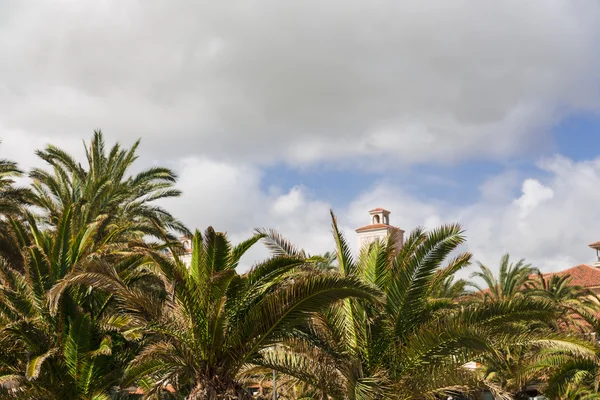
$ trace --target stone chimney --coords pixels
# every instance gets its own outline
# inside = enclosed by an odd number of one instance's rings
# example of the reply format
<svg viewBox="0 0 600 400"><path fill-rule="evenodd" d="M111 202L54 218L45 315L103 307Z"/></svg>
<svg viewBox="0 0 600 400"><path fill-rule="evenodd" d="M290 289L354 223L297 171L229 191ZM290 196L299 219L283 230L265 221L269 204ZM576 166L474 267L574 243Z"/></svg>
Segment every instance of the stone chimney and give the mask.
<svg viewBox="0 0 600 400"><path fill-rule="evenodd" d="M369 211L370 219L370 224L357 229L356 229L359 251L364 246L372 243L377 240L386 240L389 235L395 235L398 248L396 249L399 251L403 244L404 231L397 227L390 225L389 214L390 216L390 211L380 208L376 208Z"/></svg>

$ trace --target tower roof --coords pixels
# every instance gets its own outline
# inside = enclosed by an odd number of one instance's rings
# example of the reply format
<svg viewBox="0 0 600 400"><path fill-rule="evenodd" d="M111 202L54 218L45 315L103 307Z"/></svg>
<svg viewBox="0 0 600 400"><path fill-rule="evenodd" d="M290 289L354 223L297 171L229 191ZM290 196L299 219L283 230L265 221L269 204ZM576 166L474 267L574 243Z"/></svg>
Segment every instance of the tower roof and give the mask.
<svg viewBox="0 0 600 400"><path fill-rule="evenodd" d="M387 230L388 232L391 230L405 232L397 227L390 225L389 221L389 217L390 211L382 208L375 208L369 211L371 222L370 224L359 228L355 230L357 233L369 231Z"/></svg>
<svg viewBox="0 0 600 400"><path fill-rule="evenodd" d="M357 233L372 230L376 230L385 229L383 228L398 230L404 232L403 230L397 227L391 225L379 223L380 224L372 224L361 227L355 230Z"/></svg>
<svg viewBox="0 0 600 400"><path fill-rule="evenodd" d="M387 210L382 208L375 208L371 210L370 209L369 213L385 213L390 214L390 211Z"/></svg>

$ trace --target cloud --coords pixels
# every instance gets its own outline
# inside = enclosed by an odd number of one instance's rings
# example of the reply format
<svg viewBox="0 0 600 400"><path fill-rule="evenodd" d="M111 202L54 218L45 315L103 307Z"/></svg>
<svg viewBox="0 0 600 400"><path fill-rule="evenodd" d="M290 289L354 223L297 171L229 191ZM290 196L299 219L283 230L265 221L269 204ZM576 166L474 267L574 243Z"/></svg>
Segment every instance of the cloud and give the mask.
<svg viewBox="0 0 600 400"><path fill-rule="evenodd" d="M254 228L263 228L276 229L293 243L308 250L315 255L332 249L333 243L329 227L330 223L329 214L330 205L326 202L316 198L310 190L301 186L296 186L287 191L283 191L275 187L263 187L263 177L259 169L248 165L227 163L206 158L193 157L182 160L177 167L181 172L178 186L185 192L181 198L164 201L163 205L186 223L190 228L202 231L211 224L217 231L227 232L234 244L252 236ZM244 268L268 255L267 251L261 247L256 247L245 259Z"/></svg>
<svg viewBox="0 0 600 400"><path fill-rule="evenodd" d="M599 239L600 201L600 158L590 161L576 162L557 155L539 163L540 173L545 177L541 180L528 177L521 180L521 190L514 194L516 173L506 172L491 178L480 187L481 196L467 206L459 206L439 201L415 198L401 188L381 182L352 201L348 209L347 220L356 226L367 219L366 210L380 205L392 211L391 222L409 231L416 226L434 227L441 223L460 222L466 230L468 240L466 248L478 259L496 269L500 256L508 251L514 259L524 258L545 271L558 271L580 263L592 263L594 255L587 245Z"/></svg>
<svg viewBox="0 0 600 400"><path fill-rule="evenodd" d="M275 227L313 254L331 249L329 203L306 186L270 187L262 172L265 165L288 163L295 167L328 165L395 172L400 164L451 163L474 159L505 160L522 153L541 154L552 143L550 128L567 114L598 109L600 77L595 69L600 61L600 5L590 2L573 0L505 1L344 1L283 3L272 0L255 0L232 6L218 2L105 1L97 2L62 1L30 7L21 1L5 2L0 17L0 120L1 156L17 160L26 168L39 164L32 151L50 142L81 156L81 138L90 138L93 128L103 128L110 143L117 139L127 145L142 136L140 168L155 163L172 165L180 174L184 197L166 204L191 227L203 228L210 223L241 241L257 226ZM598 240L600 161L578 162L555 156L541 163L535 177L518 171L506 171L480 185L480 196L465 206L444 202L443 191L436 199L416 197L405 188L382 179L336 211L350 242L354 241L353 228L366 224L368 209L382 205L392 211L392 221L407 230L419 225L432 227L444 222L461 221L467 230L470 248L480 260L494 264L506 250L548 269L559 269L592 258L586 243Z"/></svg>
<svg viewBox="0 0 600 400"><path fill-rule="evenodd" d="M516 200L514 202L520 210L519 217L523 219L532 211L546 201L552 199L554 196L554 191L550 188L544 186L538 181L534 179L528 179L523 182L522 189L522 195Z"/></svg>
<svg viewBox="0 0 600 400"><path fill-rule="evenodd" d="M600 219L600 158L591 161L577 162L558 156L539 162L539 178L524 177L519 183L514 173L508 172L492 177L480 187L481 196L470 204L458 206L439 200L417 198L402 188L384 180L375 183L354 199L350 199L347 206L335 210L339 223L351 246L356 250L357 245L354 229L369 223L368 209L383 207L391 211L390 223L399 226L408 232L418 226L434 228L443 223L460 222L465 229L468 240L465 249L474 253L475 258L495 268L502 254L509 252L514 259L524 258L545 271L557 271L581 263L591 263L594 255L587 245L600 239L600 229L597 223ZM227 231L236 242L249 236L255 227L275 228L296 244L314 254L332 250L334 246L331 235L329 213L330 204L317 196L309 188L297 186L285 191L275 187L267 187L258 168L194 158L182 161L180 186L184 191L184 197L169 202L168 207L191 226L202 230L210 223L218 230ZM258 250L249 255L246 263L266 257L266 251Z"/></svg>
<svg viewBox="0 0 600 400"><path fill-rule="evenodd" d="M521 193L516 198L505 201L502 206L484 201L470 206L460 211L457 216L469 230L470 244L474 252L490 263L503 252L509 251L516 257L524 257L544 269L549 271L562 269L580 263L589 263L593 261L593 253L586 245L597 240L600 230L596 222L600 219L600 211L596 205L600 200L600 193L597 188L600 183L600 159L589 161L577 162L557 156L540 162L539 167L547 176L541 181L529 178L523 180Z"/></svg>
<svg viewBox="0 0 600 400"><path fill-rule="evenodd" d="M338 163L372 169L387 169L402 163L429 162L454 162L470 158L505 157L535 149L548 138L548 128L567 112L597 108L600 6L590 2L566 0L521 2L461 1L344 1L283 3L271 0L259 0L231 5L206 1L197 2L115 1L98 2L60 2L32 7L16 1L5 4L0 21L0 68L4 83L0 87L0 138L22 131L31 137L60 136L78 141L98 126L114 138L131 140L143 135L148 152L164 159L199 156L256 163L286 162L295 165Z"/></svg>

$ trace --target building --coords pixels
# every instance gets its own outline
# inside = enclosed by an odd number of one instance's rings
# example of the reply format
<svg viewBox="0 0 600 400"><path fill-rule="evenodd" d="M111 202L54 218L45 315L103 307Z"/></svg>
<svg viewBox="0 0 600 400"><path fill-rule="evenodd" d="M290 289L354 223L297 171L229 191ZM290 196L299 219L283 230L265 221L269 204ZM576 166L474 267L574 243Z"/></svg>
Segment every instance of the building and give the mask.
<svg viewBox="0 0 600 400"><path fill-rule="evenodd" d="M398 246L398 250L402 247L404 239L404 230L390 224L390 211L380 208L376 208L369 211L369 224L355 230L357 234L358 247L359 249L377 240L384 240L390 235L396 235ZM577 265L559 272L545 273L544 277L570 275L570 285L577 286L587 289L600 296L600 241L588 245L596 251L596 260L591 264L583 264Z"/></svg>
<svg viewBox="0 0 600 400"><path fill-rule="evenodd" d="M595 242L591 244L588 246L596 251L596 260L593 264L594 267L600 267L600 242Z"/></svg>
<svg viewBox="0 0 600 400"><path fill-rule="evenodd" d="M357 234L358 246L359 249L377 240L386 240L391 235L395 236L398 252L403 245L404 237L404 231L398 227L390 225L390 218L389 220L390 211L380 208L376 208L369 211L370 219L370 223L355 230Z"/></svg>
<svg viewBox="0 0 600 400"><path fill-rule="evenodd" d="M364 245L372 243L377 240L386 240L390 235L394 235L397 245L397 250L401 250L404 240L404 230L398 227L390 225L390 216L391 212L382 208L376 208L369 211L369 224L355 230L357 234L358 246L360 250ZM187 236L183 236L179 238L183 250L178 255L179 259L185 264L189 266L191 262L192 244L192 237Z"/></svg>
<svg viewBox="0 0 600 400"><path fill-rule="evenodd" d="M590 248L596 250L596 261L591 264L580 264L558 272L544 273L543 275L545 279L554 275L559 276L569 275L570 278L569 285L573 286L577 286L588 289L596 295L600 295L600 242L596 242L589 245Z"/></svg>
<svg viewBox="0 0 600 400"><path fill-rule="evenodd" d="M192 237L187 235L179 238L179 242L180 242L182 247L182 251L177 253L179 260L189 267L191 263L192 249ZM165 252L169 252L166 249Z"/></svg>
<svg viewBox="0 0 600 400"><path fill-rule="evenodd" d="M596 250L596 261L591 265L585 264L581 264L559 272L543 274L545 278L554 275L562 276L568 274L570 277L570 285L583 287L591 291L596 295L600 295L600 242L596 242L589 245L590 248Z"/></svg>

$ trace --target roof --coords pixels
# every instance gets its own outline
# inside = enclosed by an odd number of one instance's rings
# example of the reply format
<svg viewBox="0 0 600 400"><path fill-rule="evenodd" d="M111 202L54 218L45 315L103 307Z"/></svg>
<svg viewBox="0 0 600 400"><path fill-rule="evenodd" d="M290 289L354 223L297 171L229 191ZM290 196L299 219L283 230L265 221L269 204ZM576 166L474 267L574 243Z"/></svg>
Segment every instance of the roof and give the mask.
<svg viewBox="0 0 600 400"><path fill-rule="evenodd" d="M369 213L380 212L384 212L389 213L391 212L382 208L376 208L371 210L370 209Z"/></svg>
<svg viewBox="0 0 600 400"><path fill-rule="evenodd" d="M545 277L551 276L553 275L562 276L567 274L570 275L570 284L574 286L580 286L585 288L600 287L600 268L596 268L586 264L581 264L571 268L561 271L553 273L547 273L542 275Z"/></svg>
<svg viewBox="0 0 600 400"><path fill-rule="evenodd" d="M581 264L568 269L554 273L549 273L543 274L544 278L552 275L563 276L568 274L570 276L569 285L574 286L578 286L589 289L600 287L600 268L595 267L585 264ZM589 324L584 320L582 316L576 313L573 313L573 318L578 321L583 325ZM596 318L600 318L600 313L596 313Z"/></svg>
<svg viewBox="0 0 600 400"><path fill-rule="evenodd" d="M547 278L554 275L561 276L570 275L569 286L579 286L583 288L591 288L600 287L600 269L586 264L581 264L565 270L556 272L544 273L542 277ZM484 294L490 292L490 288L486 288L478 292L479 293ZM534 280L537 274L534 274L529 277Z"/></svg>
<svg viewBox="0 0 600 400"><path fill-rule="evenodd" d="M589 247L596 249L600 249L600 241L596 242L595 242L589 245Z"/></svg>
<svg viewBox="0 0 600 400"><path fill-rule="evenodd" d="M360 232L372 230L387 229L391 229L398 230L404 232L403 230L397 227L386 224L378 223L380 224L373 224L364 226L359 228L354 231L359 232Z"/></svg>

